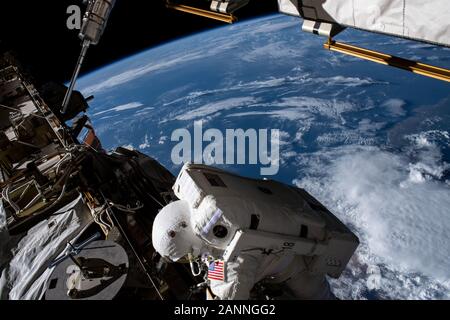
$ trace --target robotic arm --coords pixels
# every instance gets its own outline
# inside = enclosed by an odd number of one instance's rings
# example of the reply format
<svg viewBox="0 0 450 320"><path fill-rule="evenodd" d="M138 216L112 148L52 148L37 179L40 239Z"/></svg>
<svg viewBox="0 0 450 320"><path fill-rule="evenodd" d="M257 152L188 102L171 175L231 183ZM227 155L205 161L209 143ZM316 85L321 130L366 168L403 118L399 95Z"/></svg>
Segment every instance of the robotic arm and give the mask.
<svg viewBox="0 0 450 320"><path fill-rule="evenodd" d="M115 0L85 0L84 3L87 3L87 9L85 14L83 18L83 22L81 30L79 36L83 41L89 41L90 45L91 44L97 45L105 29L111 12L115 4Z"/></svg>
<svg viewBox="0 0 450 320"><path fill-rule="evenodd" d="M87 2L87 9L83 18L83 22L79 36L82 41L82 49L79 57L67 91L62 104L61 114L65 114L67 110L74 87L77 79L86 54L90 44L97 45L105 29L111 12L116 0L84 0L85 5Z"/></svg>

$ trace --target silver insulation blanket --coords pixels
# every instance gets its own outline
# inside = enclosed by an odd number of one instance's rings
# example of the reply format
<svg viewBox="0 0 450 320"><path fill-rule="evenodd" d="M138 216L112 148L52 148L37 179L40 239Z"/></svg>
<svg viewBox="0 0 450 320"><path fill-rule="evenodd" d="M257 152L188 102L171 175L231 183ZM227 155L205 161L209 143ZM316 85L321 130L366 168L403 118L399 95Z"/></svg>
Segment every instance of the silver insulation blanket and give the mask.
<svg viewBox="0 0 450 320"><path fill-rule="evenodd" d="M30 300L41 299L44 295L47 282L53 270L48 268L49 263L67 250L67 243L76 240L79 236L91 223L92 219L80 196L75 200L56 212L53 216L30 229L25 235L10 248L12 240L7 233L5 212L0 205L0 259L0 267L2 271L0 282L0 295L2 299L19 300Z"/></svg>
<svg viewBox="0 0 450 320"><path fill-rule="evenodd" d="M369 31L387 34L446 46L450 46L450 0L430 0L426 1L420 0L278 0L280 12L291 15L304 17L304 19L334 23Z"/></svg>

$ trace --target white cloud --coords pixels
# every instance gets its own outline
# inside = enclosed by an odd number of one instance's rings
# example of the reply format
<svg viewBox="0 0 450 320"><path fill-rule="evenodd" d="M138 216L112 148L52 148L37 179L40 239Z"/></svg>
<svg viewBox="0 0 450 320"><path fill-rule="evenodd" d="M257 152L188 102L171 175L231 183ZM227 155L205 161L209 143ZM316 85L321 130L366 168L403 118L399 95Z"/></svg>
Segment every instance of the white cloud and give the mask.
<svg viewBox="0 0 450 320"><path fill-rule="evenodd" d="M144 137L144 141L143 143L139 145L139 149L143 150L148 148L152 145L150 145L148 136L147 133Z"/></svg>
<svg viewBox="0 0 450 320"><path fill-rule="evenodd" d="M245 52L239 57L244 61L249 62L258 62L262 59L268 59L273 62L278 62L282 65L286 59L300 59L304 54L304 50L294 49L287 48L285 41L278 41L276 42L270 42L264 45L254 47L251 51Z"/></svg>
<svg viewBox="0 0 450 320"><path fill-rule="evenodd" d="M229 115L231 117L256 116L261 115L292 121L307 120L317 115L333 118L344 124L345 120L342 116L343 113L356 110L360 107L347 101L342 101L334 99L325 99L303 96L295 96L293 97L287 97L273 103L257 104L258 108L270 108L276 110L258 111L252 111L236 113Z"/></svg>
<svg viewBox="0 0 450 320"><path fill-rule="evenodd" d="M85 96L93 94L97 94L102 91L124 84L148 74L157 72L182 65L185 65L189 62L202 59L206 59L233 48L237 46L243 39L235 37L229 41L221 41L218 43L215 41L211 41L205 44L205 46L198 49L192 49L188 51L183 55L174 54L169 56L165 55L164 59L153 61L146 64L117 74L102 82L85 87L80 89ZM174 45L176 42L169 45ZM180 41L186 41L186 39Z"/></svg>
<svg viewBox="0 0 450 320"><path fill-rule="evenodd" d="M136 115L145 115L151 113L152 110L154 110L154 107L146 107L141 109L136 112Z"/></svg>
<svg viewBox="0 0 450 320"><path fill-rule="evenodd" d="M374 145L377 141L375 138L362 135L360 132L348 130L344 130L337 132L330 132L324 133L320 135L316 138L316 142L321 146L327 146L335 144L341 144L348 145L352 144L363 145Z"/></svg>
<svg viewBox="0 0 450 320"><path fill-rule="evenodd" d="M250 97L237 97L218 101L206 104L200 107L176 116L175 117L176 120L192 120L215 115L222 111L228 110L241 107L246 107L257 102L256 98Z"/></svg>
<svg viewBox="0 0 450 320"><path fill-rule="evenodd" d="M189 54L182 56L169 58L165 60L157 62L153 62L146 65L123 72L113 76L107 80L81 89L84 95L97 94L100 92L131 81L143 76L149 73L170 68L179 64L184 63L187 61L194 60L200 58L199 53L194 54Z"/></svg>
<svg viewBox="0 0 450 320"><path fill-rule="evenodd" d="M349 77L339 76L335 76L333 77L312 77L310 82L319 83L323 85L334 87L336 86L355 87L377 84L389 84L388 82L376 81L370 78Z"/></svg>
<svg viewBox="0 0 450 320"><path fill-rule="evenodd" d="M127 110L138 108L145 105L139 102L132 102L130 103L129 103L117 106L110 109L95 113L93 116L97 116L103 114L111 112L118 112L122 111Z"/></svg>
<svg viewBox="0 0 450 320"><path fill-rule="evenodd" d="M104 120L111 119L118 116L118 114L114 115L111 115L102 117L98 120Z"/></svg>
<svg viewBox="0 0 450 320"><path fill-rule="evenodd" d="M374 122L370 119L365 118L358 122L358 131L363 132L361 133L373 132L377 132L385 126L387 124L384 122Z"/></svg>
<svg viewBox="0 0 450 320"><path fill-rule="evenodd" d="M112 110L116 112L132 109L138 108L142 106L143 106L143 104L139 102L132 102L127 104L118 106L113 108Z"/></svg>
<svg viewBox="0 0 450 320"><path fill-rule="evenodd" d="M309 119L310 115L309 114L300 110L296 110L291 108L287 108L279 110L271 111L254 111L234 113L227 116L228 117L235 117L258 116L267 116L272 118L276 118L293 121Z"/></svg>
<svg viewBox="0 0 450 320"><path fill-rule="evenodd" d="M300 22L301 21L294 20L275 22L274 24L273 20L258 26L258 28L251 28L250 32L253 34L263 33L264 34L279 32L282 30L287 28L299 26Z"/></svg>
<svg viewBox="0 0 450 320"><path fill-rule="evenodd" d="M341 114L347 112L356 110L356 105L350 102L346 101L342 101L335 99L324 99L312 97L304 96L296 96L292 97L287 97L282 99L282 100L270 105L277 107L293 107L298 108L307 112L314 114L318 114L332 118L341 119Z"/></svg>
<svg viewBox="0 0 450 320"><path fill-rule="evenodd" d="M309 121L303 121L295 136L294 142L304 145L304 141L303 139L305 134L308 133L312 126L313 122L313 120Z"/></svg>
<svg viewBox="0 0 450 320"><path fill-rule="evenodd" d="M423 159L419 162L409 164L410 176L411 183L420 183L429 180L438 179L442 179L445 171L450 169L450 164L439 162L441 157L440 146L445 145L450 145L450 134L446 131L432 130L430 131L422 132L418 134L414 134L406 136L406 139L410 141L413 146L411 151L415 157Z"/></svg>
<svg viewBox="0 0 450 320"><path fill-rule="evenodd" d="M428 131L422 132L418 134L412 134L405 137L409 140L418 148L426 148L438 144L442 144L450 146L450 134L448 131L434 130L430 130Z"/></svg>
<svg viewBox="0 0 450 320"><path fill-rule="evenodd" d="M450 221L448 209L450 205L450 188L446 184L433 179L423 179L419 181L411 174L411 168L425 163L436 171L444 170L441 160L424 152L414 164L406 157L381 150L375 147L363 147L349 146L308 155L300 155L299 167L308 168L303 178L294 182L317 197L357 232L361 241L361 245L351 263L350 268L343 277L334 283L336 291L341 297L362 298L367 294L366 290L371 286L376 289L376 294L382 298L419 299L450 298L450 247ZM368 270L372 268L379 268L381 273L380 278Z"/></svg>
<svg viewBox="0 0 450 320"><path fill-rule="evenodd" d="M159 144L162 145L164 145L168 138L167 136L161 136L159 140Z"/></svg>
<svg viewBox="0 0 450 320"><path fill-rule="evenodd" d="M254 91L260 89L267 89L284 86L293 86L303 84L319 84L322 86L329 86L336 87L334 86L354 87L375 84L389 84L386 82L382 82L376 81L370 78L346 77L342 76L326 77L314 77L307 73L302 72L301 75L296 76L272 77L245 82L241 81L237 83L231 84L225 87L211 90L197 91L192 92L184 99L194 99L203 96L239 90ZM178 99L167 104L180 101L180 99Z"/></svg>
<svg viewBox="0 0 450 320"><path fill-rule="evenodd" d="M404 107L406 105L406 101L399 99L389 99L382 104L382 105L391 115L396 116L402 116L406 114L406 110L405 112Z"/></svg>
<svg viewBox="0 0 450 320"><path fill-rule="evenodd" d="M185 98L189 100L208 95L222 93L228 93L232 91L242 90L252 92L259 89L267 89L284 85L291 84L288 82L295 82L297 79L299 82L299 78L290 78L286 77L278 78L272 77L267 79L261 80L257 80L246 82L240 82L233 84L220 88L211 90L195 91L192 92ZM180 101L179 99L174 102Z"/></svg>

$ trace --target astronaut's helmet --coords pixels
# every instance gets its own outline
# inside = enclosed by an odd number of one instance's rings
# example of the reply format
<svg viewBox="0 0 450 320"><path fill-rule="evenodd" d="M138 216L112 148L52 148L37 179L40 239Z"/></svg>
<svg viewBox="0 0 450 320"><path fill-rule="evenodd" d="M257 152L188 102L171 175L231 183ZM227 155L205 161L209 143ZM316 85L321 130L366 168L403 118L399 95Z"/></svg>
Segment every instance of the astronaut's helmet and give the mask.
<svg viewBox="0 0 450 320"><path fill-rule="evenodd" d="M158 214L154 221L152 233L152 240L154 248L161 256L174 262L182 262L186 260L188 254L192 254L193 258L201 255L201 251L203 247L203 242L194 232L191 222L191 209L187 201L180 200L171 203L163 208Z"/></svg>

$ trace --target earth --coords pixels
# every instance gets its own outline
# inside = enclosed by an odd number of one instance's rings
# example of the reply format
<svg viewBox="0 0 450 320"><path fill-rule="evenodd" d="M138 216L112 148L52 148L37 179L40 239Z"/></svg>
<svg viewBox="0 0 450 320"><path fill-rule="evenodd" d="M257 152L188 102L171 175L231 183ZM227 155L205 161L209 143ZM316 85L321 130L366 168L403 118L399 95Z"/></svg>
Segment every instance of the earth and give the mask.
<svg viewBox="0 0 450 320"><path fill-rule="evenodd" d="M324 38L301 32L301 20L289 16L273 15L220 28L181 39L146 51L100 69L81 78L77 87L86 95L95 95L89 114L105 149L111 149L120 145L139 150L157 159L176 175L180 167L171 161L171 150L179 142L171 141L171 133L180 127L192 130L194 121L202 120L204 129L280 129L280 171L270 178L302 187L319 199L359 236L361 244L341 278L331 281L334 293L341 299L450 299L450 87L447 83L324 50L322 46ZM450 68L450 50L421 43L351 30L347 30L338 36L338 40ZM220 165L242 175L260 178L260 165Z"/></svg>

